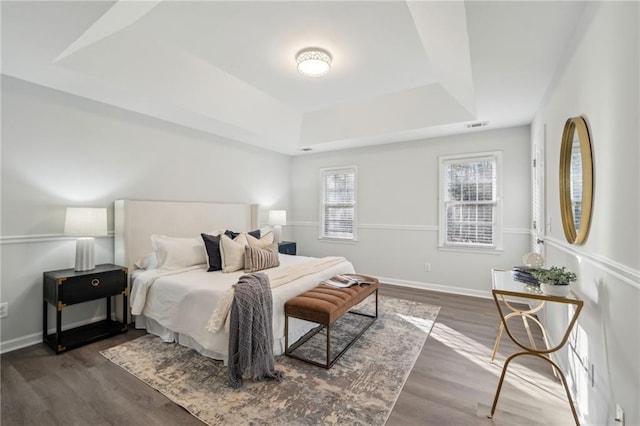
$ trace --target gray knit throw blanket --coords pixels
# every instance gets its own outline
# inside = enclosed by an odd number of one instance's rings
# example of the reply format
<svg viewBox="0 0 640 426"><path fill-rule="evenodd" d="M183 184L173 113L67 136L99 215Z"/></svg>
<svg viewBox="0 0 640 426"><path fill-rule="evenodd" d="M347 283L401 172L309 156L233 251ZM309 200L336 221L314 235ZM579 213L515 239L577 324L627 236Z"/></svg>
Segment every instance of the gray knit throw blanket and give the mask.
<svg viewBox="0 0 640 426"><path fill-rule="evenodd" d="M228 361L229 383L232 388L239 388L242 384L242 377L251 378L255 380L282 379L282 373L275 370L273 350L272 308L272 297L270 284L268 276L263 273L242 275L236 285L230 314L229 357Z"/></svg>

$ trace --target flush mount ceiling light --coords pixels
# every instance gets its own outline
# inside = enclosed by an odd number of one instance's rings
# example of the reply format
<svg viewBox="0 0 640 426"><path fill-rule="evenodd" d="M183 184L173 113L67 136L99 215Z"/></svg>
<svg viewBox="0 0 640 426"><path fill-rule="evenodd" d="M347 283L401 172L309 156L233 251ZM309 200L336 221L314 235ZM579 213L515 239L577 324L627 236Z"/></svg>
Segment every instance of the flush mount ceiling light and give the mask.
<svg viewBox="0 0 640 426"><path fill-rule="evenodd" d="M299 72L304 75L310 77L319 77L325 75L329 71L332 58L329 52L322 49L314 48L307 48L299 52L296 56L297 67Z"/></svg>

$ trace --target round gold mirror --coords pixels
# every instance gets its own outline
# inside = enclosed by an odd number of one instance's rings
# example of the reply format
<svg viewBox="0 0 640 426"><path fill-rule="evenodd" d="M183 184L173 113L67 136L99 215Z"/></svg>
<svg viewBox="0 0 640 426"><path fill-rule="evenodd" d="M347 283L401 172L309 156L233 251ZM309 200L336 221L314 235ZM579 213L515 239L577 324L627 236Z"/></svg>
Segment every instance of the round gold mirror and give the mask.
<svg viewBox="0 0 640 426"><path fill-rule="evenodd" d="M581 244L585 242L589 231L592 207L593 191L593 168L590 136L586 121L583 117L574 117L567 120L563 133L560 157L560 202L562 219L565 236L568 242L574 244Z"/></svg>

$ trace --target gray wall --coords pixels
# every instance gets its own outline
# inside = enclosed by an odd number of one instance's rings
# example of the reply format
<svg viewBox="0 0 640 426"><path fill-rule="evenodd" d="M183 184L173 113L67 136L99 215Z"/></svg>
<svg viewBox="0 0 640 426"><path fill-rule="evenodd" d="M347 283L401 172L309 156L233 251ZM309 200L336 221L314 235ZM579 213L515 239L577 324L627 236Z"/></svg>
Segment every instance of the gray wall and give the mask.
<svg viewBox="0 0 640 426"><path fill-rule="evenodd" d="M568 372L577 404L585 423L595 425L614 424L615 405L619 403L626 412L625 425L640 425L640 205L639 174L640 146L638 142L640 109L639 65L640 39L639 28L640 6L637 2L590 4L592 10L583 24L584 36L569 54L567 62L546 104L538 113L532 127L533 143L543 144L546 126L546 211L552 226L545 238L547 265L564 265L578 274L578 281L573 288L585 305L577 326L577 338L571 340L577 351L565 351L557 358ZM561 137L565 119L579 115L586 117L590 127L594 160L594 199L591 229L587 241L581 246L569 245L565 240L561 224L558 169ZM558 342L564 331L568 314L566 307L546 310L545 322L554 342ZM592 364L595 372L592 378L588 371ZM582 362L588 366L587 370L581 367Z"/></svg>
<svg viewBox="0 0 640 426"><path fill-rule="evenodd" d="M0 339L4 351L40 341L42 271L73 267L74 240L62 237L65 206L112 206L114 199L125 198L252 202L289 210L289 225L285 227L285 238L297 240L300 254L317 255L342 254L353 260L357 270L385 277L389 281L424 288L487 296L490 288L490 268L514 266L530 246L530 181L529 128L525 127L291 158L242 145L9 78L2 77L2 220L0 301L9 303L9 317L1 320ZM547 264L564 265L577 272L580 280L573 289L586 303L578 325L579 343L576 355L595 367L594 387L587 372L569 362L574 355L564 351L558 359L574 383L575 400L586 424L613 424L616 402L626 410L626 424L640 425L640 314L640 214L639 171L639 26L640 6L636 2L596 4L574 53L568 53L565 69L530 129L535 144L546 134L546 207L552 226L545 239ZM504 151L504 252L500 254L472 254L437 250L438 207L438 155L495 150ZM557 168L561 130L566 118L582 114L587 117L592 130L595 161L595 200L591 235L583 246L566 245L560 225ZM353 164L359 167L359 242L342 244L318 241L318 168ZM68 323L86 322L105 314L102 304L94 303L65 309ZM547 309L544 318L552 340L558 340L568 313L562 309ZM98 263L113 261L112 238L97 239ZM431 262L432 272L424 272L424 262Z"/></svg>
<svg viewBox="0 0 640 426"><path fill-rule="evenodd" d="M290 172L290 157L235 143L147 117L3 76L2 81L2 163L1 276L0 301L9 303L9 317L0 321L2 352L41 341L42 271L74 267L75 240L62 236L66 206L109 207L109 230L113 230L112 208L115 198L259 203L264 206L263 213L271 206L289 210ZM67 307L63 314L65 325L88 322L105 315L102 301ZM105 237L96 239L96 263L113 262L113 238Z"/></svg>
<svg viewBox="0 0 640 426"><path fill-rule="evenodd" d="M342 151L294 157L292 168L292 198L293 214L291 227L300 253L315 256L341 254L353 261L357 271L383 277L386 281L411 286L488 297L491 287L490 268L510 268L521 263L522 255L529 251L530 159L530 131L528 126ZM498 254L475 251L446 251L438 248L438 208L439 156L487 151L503 151L503 210L504 250ZM344 165L358 165L358 241L353 243L333 242L318 239L319 203L319 168ZM427 262L431 264L431 272L426 272L424 266Z"/></svg>

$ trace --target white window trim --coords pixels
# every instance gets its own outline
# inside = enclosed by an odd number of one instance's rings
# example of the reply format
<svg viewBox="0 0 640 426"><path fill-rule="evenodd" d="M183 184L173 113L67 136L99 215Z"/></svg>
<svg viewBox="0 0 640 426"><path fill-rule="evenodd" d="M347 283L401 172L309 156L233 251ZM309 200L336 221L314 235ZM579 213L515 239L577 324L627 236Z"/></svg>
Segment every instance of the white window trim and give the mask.
<svg viewBox="0 0 640 426"><path fill-rule="evenodd" d="M503 175L502 160L502 151L490 151L486 152L439 156L439 201L438 205L439 221L439 249L452 251L477 252L491 252L503 250L503 218L502 211L503 207L502 186ZM446 235L445 184L446 163L453 160L459 160L472 161L486 158L495 159L496 163L496 223L494 239L494 245L485 247L473 245L453 244L446 242Z"/></svg>
<svg viewBox="0 0 640 426"><path fill-rule="evenodd" d="M319 233L319 240L330 242L357 242L357 235L358 201L358 171L356 165L350 165L348 166L330 167L320 168L319 173L320 190L319 193L319 218L320 218L318 231ZM324 206L324 181L323 176L328 172L336 172L339 171L353 171L354 175L355 194L354 207L353 232L352 237L328 237L323 235L324 223L324 215L325 211Z"/></svg>

